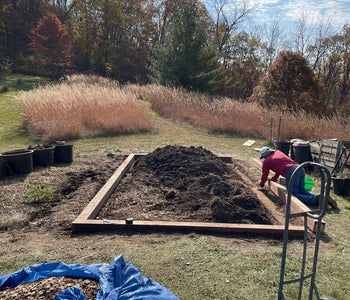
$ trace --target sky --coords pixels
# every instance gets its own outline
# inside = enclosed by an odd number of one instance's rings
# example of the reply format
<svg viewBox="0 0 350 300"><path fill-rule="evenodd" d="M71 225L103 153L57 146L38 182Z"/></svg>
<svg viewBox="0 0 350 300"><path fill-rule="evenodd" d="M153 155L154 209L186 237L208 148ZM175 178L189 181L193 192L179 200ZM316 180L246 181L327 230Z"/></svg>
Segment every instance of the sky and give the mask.
<svg viewBox="0 0 350 300"><path fill-rule="evenodd" d="M254 15L261 23L267 22L267 23L276 18L286 27L290 27L294 25L297 20L304 14L307 16L307 20L312 24L316 24L320 20L324 21L326 20L330 20L335 28L340 29L346 24L350 24L350 0L252 0L248 2L258 8Z"/></svg>
<svg viewBox="0 0 350 300"><path fill-rule="evenodd" d="M292 33L295 29L297 21L301 19L301 16L305 16L308 24L317 26L321 23L331 22L334 33L340 33L342 27L346 24L350 24L350 0L203 0L210 12L215 2L216 3L226 3L226 9L230 10L230 3L232 3L231 7L232 11L243 2L247 3L250 8L255 8L254 14L250 14L249 23L251 27L264 27L272 26L273 20L276 20L281 28L288 33Z"/></svg>

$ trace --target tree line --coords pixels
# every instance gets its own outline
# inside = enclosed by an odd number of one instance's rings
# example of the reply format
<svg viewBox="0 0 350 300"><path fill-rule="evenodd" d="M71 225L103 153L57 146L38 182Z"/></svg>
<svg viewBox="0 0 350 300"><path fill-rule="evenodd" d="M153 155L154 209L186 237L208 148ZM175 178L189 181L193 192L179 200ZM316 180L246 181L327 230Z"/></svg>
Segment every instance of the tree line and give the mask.
<svg viewBox="0 0 350 300"><path fill-rule="evenodd" d="M204 2L197 0L30 0L2 0L0 4L0 64L3 74L10 71L41 74L57 78L71 72L93 73L115 79L122 83L154 83L185 88L191 90L230 97L244 101L256 101L268 106L276 105L291 111L301 109L318 114L338 113L347 116L350 111L350 25L345 25L338 33L329 33L330 24L320 22L311 35L306 17L302 15L297 23L292 43L283 47L280 28L277 22L273 22L264 38L257 32L249 34L246 26L255 11L243 0L213 0Z"/></svg>

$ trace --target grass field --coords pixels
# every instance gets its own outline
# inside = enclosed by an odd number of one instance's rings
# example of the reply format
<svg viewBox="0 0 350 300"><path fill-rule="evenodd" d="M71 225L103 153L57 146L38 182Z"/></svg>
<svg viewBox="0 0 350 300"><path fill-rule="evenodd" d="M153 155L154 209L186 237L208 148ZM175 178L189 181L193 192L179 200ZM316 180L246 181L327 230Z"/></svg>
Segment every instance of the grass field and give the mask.
<svg viewBox="0 0 350 300"><path fill-rule="evenodd" d="M69 232L61 235L54 235L48 233L26 233L13 230L0 231L0 271L3 275L35 263L62 261L69 263L109 263L115 256L120 254L139 268L144 276L151 278L163 285L183 300L224 299L277 299L282 247L282 241L265 237L208 235L195 233L185 234L160 234L156 233L138 234L95 234L71 236ZM249 157L258 157L258 153L251 148L267 145L266 140L254 138L256 142L252 147L246 147L242 145L249 137L224 134L214 134L205 129L200 129L179 121L167 119L152 111L153 128L151 132L99 137L89 137L73 140L75 155L81 154L92 155L98 152L128 153L133 152L150 152L156 148L170 144L202 146L218 154L226 154L249 162ZM320 294L331 296L339 300L350 300L350 283L348 279L348 273L350 269L350 200L333 195L338 202L339 209L330 211L324 218L327 224L321 242L316 280ZM21 130L21 109L11 98L14 90L0 94L0 152L24 147L38 142ZM301 257L302 241L292 240L289 249L288 274L296 276ZM297 287L294 285L286 289L286 299L297 299ZM11 191L12 180L0 181L0 189ZM150 103L146 101L138 101L145 110L150 110ZM69 172L75 163L61 172ZM28 179L23 179L23 186L29 185ZM310 240L310 252L313 244ZM307 295L303 295L303 299L307 299ZM27 80L23 75L22 80Z"/></svg>
<svg viewBox="0 0 350 300"><path fill-rule="evenodd" d="M21 127L22 120L20 103L13 101L13 97L18 94L19 91L26 91L31 90L35 87L49 82L49 80L40 77L23 75L9 75L6 80L6 84L4 80L0 80L0 91L5 84L8 88L8 92L0 92L0 135L1 152L13 149L20 148L33 142L28 136L28 135Z"/></svg>

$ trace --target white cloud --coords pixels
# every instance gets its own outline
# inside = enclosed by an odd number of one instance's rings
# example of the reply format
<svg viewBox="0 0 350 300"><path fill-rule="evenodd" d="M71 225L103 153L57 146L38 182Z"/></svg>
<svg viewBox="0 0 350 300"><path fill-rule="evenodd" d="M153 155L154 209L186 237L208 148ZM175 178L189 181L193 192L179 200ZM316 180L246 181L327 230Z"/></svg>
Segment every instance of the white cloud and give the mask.
<svg viewBox="0 0 350 300"><path fill-rule="evenodd" d="M292 30L298 20L304 15L306 16L306 20L309 25L319 25L320 22L328 23L329 22L333 25L333 29L336 31L340 30L343 25L348 24L350 25L350 0L253 0L249 2L256 5L257 9L251 19L252 23L258 25L267 24L272 24L272 20L279 20L280 24L285 28L286 32Z"/></svg>
<svg viewBox="0 0 350 300"><path fill-rule="evenodd" d="M286 1L276 0L256 0L258 1L253 1L257 8L254 15L257 20L259 20L259 23L265 23L263 22L270 23L272 19L282 17L283 11L283 3Z"/></svg>
<svg viewBox="0 0 350 300"><path fill-rule="evenodd" d="M275 4L281 1L279 0L257 0L253 1L253 2L260 6L262 5L262 6L266 5Z"/></svg>
<svg viewBox="0 0 350 300"><path fill-rule="evenodd" d="M249 22L248 26L252 27L272 24L273 20L278 20L287 33L291 31L296 24L295 22L299 20L304 14L307 18L306 22L312 25L319 25L320 22L332 24L334 30L337 31L346 24L350 24L350 0L228 0L228 3L233 3L234 5L231 9L228 4L229 10L233 11L239 4L244 2L250 6L256 8L253 14L249 16ZM215 0L202 0L206 3L215 2Z"/></svg>
<svg viewBox="0 0 350 300"><path fill-rule="evenodd" d="M282 1L283 3L281 9L285 12L285 16L289 19L293 21L297 20L301 17L303 13L306 13L309 22L313 22L317 23L319 19L329 19L335 24L340 26L350 22L350 1L334 0L299 0L297 1Z"/></svg>

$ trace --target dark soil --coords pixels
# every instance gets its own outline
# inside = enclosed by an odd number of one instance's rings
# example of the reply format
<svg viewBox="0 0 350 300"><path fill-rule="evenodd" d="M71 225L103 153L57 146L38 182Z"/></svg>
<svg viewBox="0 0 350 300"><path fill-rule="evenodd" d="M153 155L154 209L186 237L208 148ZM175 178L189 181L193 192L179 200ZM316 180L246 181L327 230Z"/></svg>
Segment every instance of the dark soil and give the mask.
<svg viewBox="0 0 350 300"><path fill-rule="evenodd" d="M238 162L234 161L230 164L226 163L216 155L201 147L166 146L137 159L130 171L123 179L97 217L101 219L125 219L130 218L142 220L193 221L225 222L251 224L272 224L270 212L264 207L256 196L250 189L249 183L245 182L234 168L240 166Z"/></svg>

